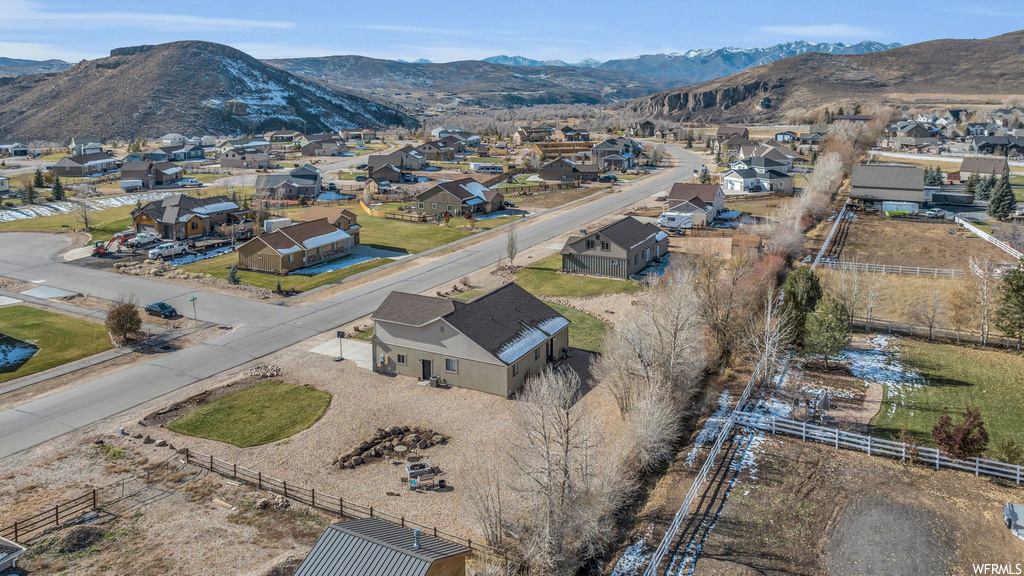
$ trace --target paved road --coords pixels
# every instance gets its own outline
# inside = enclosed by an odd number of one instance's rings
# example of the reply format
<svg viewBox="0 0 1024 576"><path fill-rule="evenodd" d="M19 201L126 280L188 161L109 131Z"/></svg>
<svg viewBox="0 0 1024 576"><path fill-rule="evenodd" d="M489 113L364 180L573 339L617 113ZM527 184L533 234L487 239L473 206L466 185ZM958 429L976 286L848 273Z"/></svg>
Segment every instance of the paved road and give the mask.
<svg viewBox="0 0 1024 576"><path fill-rule="evenodd" d="M67 241L61 236L24 233L0 234L0 275L112 299L129 294L146 301L163 300L185 313L192 312L188 299L196 295L200 319L236 327L233 331L202 344L174 352L0 413L0 459L219 373L367 315L393 290L419 293L452 282L469 273L493 264L503 257L506 240L502 234L454 252L439 259L407 269L324 300L299 307L285 307L177 286L145 278L120 275L61 262L53 256ZM667 188L673 182L690 176L701 165L700 158L680 148L669 147L678 159L675 166L618 192L534 221L528 220L519 225L518 236L520 250L548 242L568 230L573 230Z"/></svg>

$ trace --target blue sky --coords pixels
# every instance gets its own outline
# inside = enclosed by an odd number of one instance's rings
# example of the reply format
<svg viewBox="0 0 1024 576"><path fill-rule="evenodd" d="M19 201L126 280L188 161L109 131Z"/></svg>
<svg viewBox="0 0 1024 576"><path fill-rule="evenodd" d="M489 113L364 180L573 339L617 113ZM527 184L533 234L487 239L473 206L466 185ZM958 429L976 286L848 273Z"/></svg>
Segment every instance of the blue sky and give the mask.
<svg viewBox="0 0 1024 576"><path fill-rule="evenodd" d="M1012 31L1024 25L1024 5L966 0L810 1L732 0L728 2L679 0L518 0L461 2L378 0L244 0L240 2L191 0L116 2L88 2L65 0L0 0L0 56L31 59L59 58L70 61L106 56L111 48L189 39L226 43L260 58L357 54L382 58L427 59L440 62L505 54L574 62L589 57L601 60L701 48L765 46L793 40L858 42L864 40L908 44L938 38L983 38Z"/></svg>

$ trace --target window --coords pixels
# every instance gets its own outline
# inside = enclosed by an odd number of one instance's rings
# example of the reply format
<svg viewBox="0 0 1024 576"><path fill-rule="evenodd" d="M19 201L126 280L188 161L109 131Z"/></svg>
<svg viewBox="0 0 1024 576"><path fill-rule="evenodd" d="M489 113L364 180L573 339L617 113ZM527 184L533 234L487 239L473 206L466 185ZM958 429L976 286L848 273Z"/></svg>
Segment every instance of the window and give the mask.
<svg viewBox="0 0 1024 576"><path fill-rule="evenodd" d="M196 221L192 221L191 224L191 229L194 230L198 229L199 225L200 224Z"/></svg>
<svg viewBox="0 0 1024 576"><path fill-rule="evenodd" d="M294 256L293 254L289 254L288 257L288 262L293 262L294 260Z"/></svg>
<svg viewBox="0 0 1024 576"><path fill-rule="evenodd" d="M539 346L536 350L535 348L534 360L539 360L540 356L540 349Z"/></svg>
<svg viewBox="0 0 1024 576"><path fill-rule="evenodd" d="M595 241L593 240L587 240L586 243L586 249L594 249L596 245Z"/></svg>
<svg viewBox="0 0 1024 576"><path fill-rule="evenodd" d="M447 372L458 373L458 359L445 358L445 369Z"/></svg>
<svg viewBox="0 0 1024 576"><path fill-rule="evenodd" d="M638 264L639 258L639 254L635 254L634 257L634 265Z"/></svg>
<svg viewBox="0 0 1024 576"><path fill-rule="evenodd" d="M260 253L258 255L257 253L257 258L260 259L262 259L262 255L264 254Z"/></svg>
<svg viewBox="0 0 1024 576"><path fill-rule="evenodd" d="M437 208L437 203L435 202L436 203L432 203L432 209L436 210Z"/></svg>
<svg viewBox="0 0 1024 576"><path fill-rule="evenodd" d="M519 371L518 364L519 363L515 363L512 367L512 373L513 377L517 376Z"/></svg>
<svg viewBox="0 0 1024 576"><path fill-rule="evenodd" d="M601 250L604 251L610 251L610 242L606 241L602 241L601 244Z"/></svg>
<svg viewBox="0 0 1024 576"><path fill-rule="evenodd" d="M421 209L424 208L424 204L423 202L419 202L417 207Z"/></svg>
<svg viewBox="0 0 1024 576"><path fill-rule="evenodd" d="M447 210L450 212L454 211L452 203L447 205Z"/></svg>
<svg viewBox="0 0 1024 576"><path fill-rule="evenodd" d="M397 354L397 364L404 365L406 364L406 355L402 354Z"/></svg>

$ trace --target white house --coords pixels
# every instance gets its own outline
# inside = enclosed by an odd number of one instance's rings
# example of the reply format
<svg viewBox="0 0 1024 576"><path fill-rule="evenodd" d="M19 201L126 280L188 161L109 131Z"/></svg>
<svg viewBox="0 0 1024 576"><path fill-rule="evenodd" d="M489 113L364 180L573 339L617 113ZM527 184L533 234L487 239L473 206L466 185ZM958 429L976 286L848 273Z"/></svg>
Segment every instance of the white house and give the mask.
<svg viewBox="0 0 1024 576"><path fill-rule="evenodd" d="M437 139L443 138L450 135L460 135L465 132L460 126L441 126L431 130L431 134L432 138Z"/></svg>
<svg viewBox="0 0 1024 576"><path fill-rule="evenodd" d="M0 193L5 193L9 191L9 179L0 175Z"/></svg>
<svg viewBox="0 0 1024 576"><path fill-rule="evenodd" d="M169 133L161 136L161 141L162 145L171 146L178 146L186 144L186 138L182 134L176 133Z"/></svg>

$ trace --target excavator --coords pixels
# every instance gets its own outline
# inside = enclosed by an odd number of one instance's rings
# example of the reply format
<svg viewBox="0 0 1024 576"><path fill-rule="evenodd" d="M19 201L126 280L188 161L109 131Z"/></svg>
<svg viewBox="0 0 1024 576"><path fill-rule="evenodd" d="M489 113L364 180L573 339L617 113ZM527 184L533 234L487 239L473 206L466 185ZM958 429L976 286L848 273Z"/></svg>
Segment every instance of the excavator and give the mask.
<svg viewBox="0 0 1024 576"><path fill-rule="evenodd" d="M137 234L133 231L125 231L117 233L107 242L99 241L94 242L94 246L92 252L92 257L100 257L115 252L120 254L122 245Z"/></svg>

